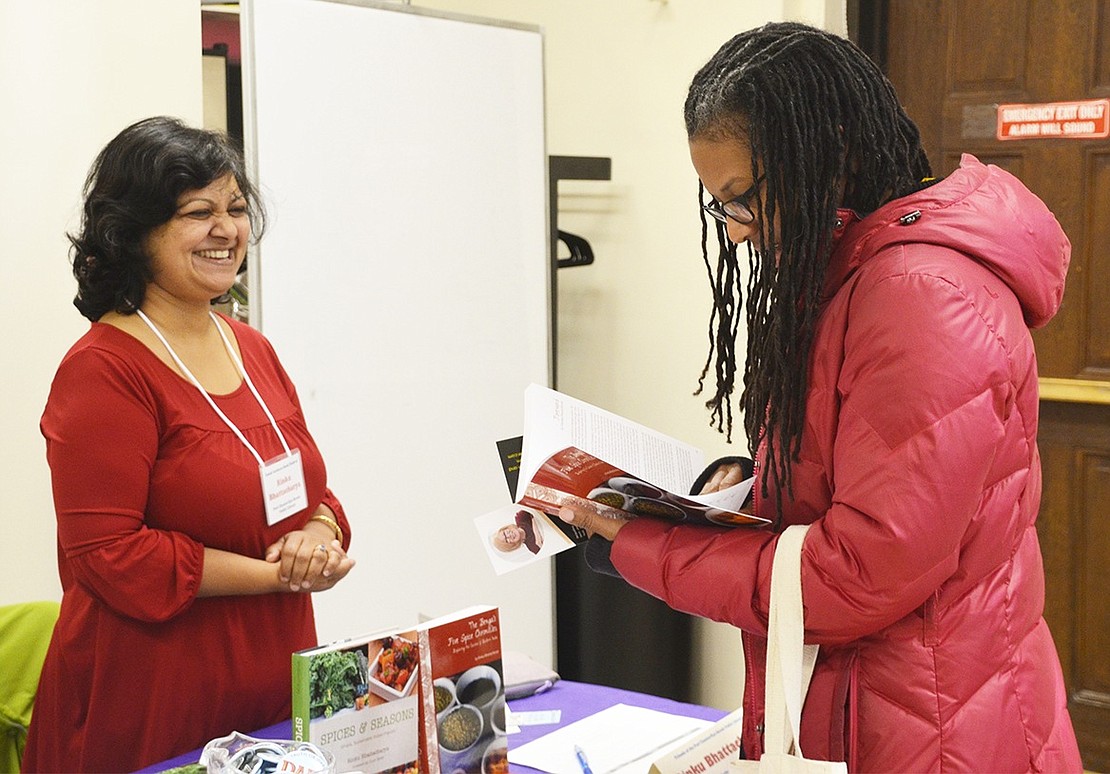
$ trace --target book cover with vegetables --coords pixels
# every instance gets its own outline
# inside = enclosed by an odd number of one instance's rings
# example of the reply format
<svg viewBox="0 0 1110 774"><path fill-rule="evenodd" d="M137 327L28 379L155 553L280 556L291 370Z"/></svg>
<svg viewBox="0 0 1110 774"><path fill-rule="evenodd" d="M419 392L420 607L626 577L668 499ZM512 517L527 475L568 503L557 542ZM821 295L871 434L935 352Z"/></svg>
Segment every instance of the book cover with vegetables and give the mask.
<svg viewBox="0 0 1110 774"><path fill-rule="evenodd" d="M294 740L311 742L329 751L336 758L336 771L358 771L367 773L414 774L418 772L420 700L417 631L388 630L296 652L292 656L292 723Z"/></svg>
<svg viewBox="0 0 1110 774"><path fill-rule="evenodd" d="M420 658L421 736L420 746L422 771L431 774L464 772L468 774L504 774L508 772L508 750L506 732L506 711L499 615L497 607L475 606L421 624L416 631Z"/></svg>

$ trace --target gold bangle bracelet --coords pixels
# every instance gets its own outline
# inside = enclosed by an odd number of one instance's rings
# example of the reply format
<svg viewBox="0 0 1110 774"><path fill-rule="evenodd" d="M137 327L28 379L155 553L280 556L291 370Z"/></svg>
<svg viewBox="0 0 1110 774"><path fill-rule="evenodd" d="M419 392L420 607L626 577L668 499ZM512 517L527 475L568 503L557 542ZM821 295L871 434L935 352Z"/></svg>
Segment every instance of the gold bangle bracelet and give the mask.
<svg viewBox="0 0 1110 774"><path fill-rule="evenodd" d="M318 521L325 524L333 530L337 539L342 543L344 538L343 531L337 522L329 516L322 514L316 514L311 517L309 521Z"/></svg>

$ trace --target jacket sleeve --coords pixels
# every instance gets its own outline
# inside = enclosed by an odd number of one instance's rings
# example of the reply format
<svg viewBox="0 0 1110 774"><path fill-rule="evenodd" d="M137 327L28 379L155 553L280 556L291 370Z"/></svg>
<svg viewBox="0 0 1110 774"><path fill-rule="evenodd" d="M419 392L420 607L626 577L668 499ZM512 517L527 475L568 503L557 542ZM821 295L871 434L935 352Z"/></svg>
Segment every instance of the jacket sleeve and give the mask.
<svg viewBox="0 0 1110 774"><path fill-rule="evenodd" d="M758 593L761 582L770 583L770 561L776 536L765 530L742 528L732 529L695 526L671 526L660 520L640 518L626 524L617 535L611 550L612 563L627 582L661 599L676 610L731 624L747 631L766 634L767 619L765 603L761 606Z"/></svg>
<svg viewBox="0 0 1110 774"><path fill-rule="evenodd" d="M1013 406L1015 387L1009 372L1007 346L958 286L941 277L906 270L854 290L839 332L825 332L815 359L835 359L837 416L830 457L806 460L806 454L821 454L803 446L801 465L819 465L829 473L832 495L830 508L815 521L805 540L802 571L808 640L833 645L880 631L921 605L957 570L961 543L994 476L996 452L1006 436L1005 420ZM671 527L642 520L624 527L613 546L613 563L627 580L679 608L760 633L765 629L774 536L756 530L696 531L694 527Z"/></svg>
<svg viewBox="0 0 1110 774"><path fill-rule="evenodd" d="M57 519L59 547L76 582L118 614L150 622L169 620L192 604L199 586L203 564L203 546L181 533L149 529L143 524L151 473L158 451L158 418L154 400L145 385L118 358L93 348L76 352L63 361L55 377L40 426L46 442Z"/></svg>

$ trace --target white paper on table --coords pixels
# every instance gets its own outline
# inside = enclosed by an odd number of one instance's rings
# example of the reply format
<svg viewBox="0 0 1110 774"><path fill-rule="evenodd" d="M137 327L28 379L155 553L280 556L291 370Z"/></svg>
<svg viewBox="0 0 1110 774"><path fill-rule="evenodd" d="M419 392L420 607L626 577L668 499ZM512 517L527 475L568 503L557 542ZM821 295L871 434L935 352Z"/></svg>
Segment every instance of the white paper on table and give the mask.
<svg viewBox="0 0 1110 774"><path fill-rule="evenodd" d="M555 709L556 710L532 711L510 711L507 722L520 726L555 724L559 723L561 718L561 710Z"/></svg>
<svg viewBox="0 0 1110 774"><path fill-rule="evenodd" d="M708 721L622 704L618 704L563 727L517 748L510 746L509 762L557 774L581 771L575 755L575 746L581 747L588 759L593 774L644 774L663 751L677 741L713 725Z"/></svg>

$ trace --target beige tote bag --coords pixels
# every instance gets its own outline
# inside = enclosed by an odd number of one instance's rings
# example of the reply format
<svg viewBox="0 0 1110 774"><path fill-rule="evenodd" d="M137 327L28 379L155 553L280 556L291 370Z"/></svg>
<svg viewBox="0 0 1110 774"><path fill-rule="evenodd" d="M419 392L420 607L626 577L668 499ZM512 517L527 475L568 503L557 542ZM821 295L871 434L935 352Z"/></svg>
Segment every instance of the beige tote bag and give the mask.
<svg viewBox="0 0 1110 774"><path fill-rule="evenodd" d="M808 525L792 525L779 536L773 561L769 613L766 676L764 752L759 761L740 761L731 767L740 774L847 774L847 763L805 759L799 745L801 713L818 652L818 645L804 645L804 630L801 585L801 552Z"/></svg>

